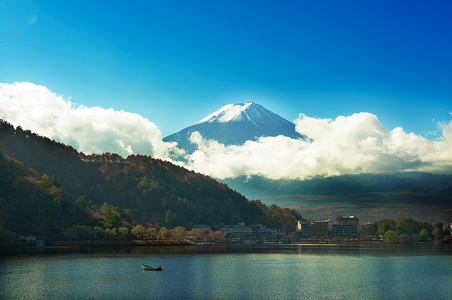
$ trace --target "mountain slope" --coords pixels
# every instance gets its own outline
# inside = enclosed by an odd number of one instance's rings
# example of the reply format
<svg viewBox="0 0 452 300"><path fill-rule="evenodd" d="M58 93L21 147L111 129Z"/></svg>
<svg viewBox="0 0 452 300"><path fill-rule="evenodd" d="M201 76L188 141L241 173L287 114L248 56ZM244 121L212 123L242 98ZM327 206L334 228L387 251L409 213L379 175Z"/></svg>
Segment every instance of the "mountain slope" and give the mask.
<svg viewBox="0 0 452 300"><path fill-rule="evenodd" d="M226 145L239 145L244 143L248 140L256 140L260 137L284 135L293 138L305 138L295 131L295 125L287 120L272 112L260 105L252 102L244 103L230 104L223 107L205 118L186 128L176 133L164 138L164 141L171 142L177 142L179 147L184 149L189 152L196 150L196 146L190 142L189 138L193 132L198 131L205 139L212 139Z"/></svg>
<svg viewBox="0 0 452 300"><path fill-rule="evenodd" d="M164 161L141 155L132 155L125 159L115 154L85 155L70 147L13 126L6 122L0 120L0 150L11 157L21 161L26 168L32 168L46 176L57 177L67 193L68 199L73 203L81 196L85 196L88 200L100 206L105 202L131 210L133 218L138 222L152 223L170 227L181 226L189 228L195 224L202 223L217 227L221 224L236 224L241 221L250 224L263 224L268 226L293 230L296 222L295 218L302 218L299 214L292 210L266 206L257 201L250 201L224 184L211 178Z"/></svg>
<svg viewBox="0 0 452 300"><path fill-rule="evenodd" d="M43 237L58 237L64 229L75 223L82 222L88 223L88 216L76 208L75 205L69 202L65 191L56 178L47 175L39 176L35 170L24 167L23 163L7 156L0 150L0 226L4 227L19 235L31 234ZM0 241L2 238L0 233Z"/></svg>
<svg viewBox="0 0 452 300"><path fill-rule="evenodd" d="M275 203L283 207L295 208L304 216L320 219L334 218L338 215L354 215L365 221L374 221L386 218L393 219L399 217L411 217L432 223L442 221L447 223L452 221L452 175L445 175L416 172L404 172L406 173L345 175L329 177L318 177L306 180L271 180L259 176L245 177L245 176L224 180L226 184L242 193L250 199L260 199L266 203Z"/></svg>

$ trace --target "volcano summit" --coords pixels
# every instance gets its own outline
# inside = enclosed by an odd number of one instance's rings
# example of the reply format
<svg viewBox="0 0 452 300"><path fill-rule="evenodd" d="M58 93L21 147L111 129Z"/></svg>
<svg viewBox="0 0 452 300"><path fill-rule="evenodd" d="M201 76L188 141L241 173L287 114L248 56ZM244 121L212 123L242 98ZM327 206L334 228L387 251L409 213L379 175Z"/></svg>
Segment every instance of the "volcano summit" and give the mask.
<svg viewBox="0 0 452 300"><path fill-rule="evenodd" d="M188 152L192 152L196 150L196 145L192 144L189 139L192 133L198 131L204 138L214 140L226 145L240 145L249 140L257 141L260 137L277 136L282 135L296 139L305 137L295 131L295 124L283 118L260 105L252 102L245 103L230 104L223 107L201 120L186 128L163 139L167 142L177 142L179 148L183 148Z"/></svg>

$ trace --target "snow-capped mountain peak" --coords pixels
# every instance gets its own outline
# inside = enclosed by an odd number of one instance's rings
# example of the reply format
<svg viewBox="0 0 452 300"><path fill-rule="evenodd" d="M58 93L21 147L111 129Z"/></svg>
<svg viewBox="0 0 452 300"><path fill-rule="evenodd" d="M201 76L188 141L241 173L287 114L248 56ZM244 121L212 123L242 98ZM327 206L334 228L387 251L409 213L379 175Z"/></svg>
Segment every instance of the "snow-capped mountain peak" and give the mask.
<svg viewBox="0 0 452 300"><path fill-rule="evenodd" d="M164 138L164 141L173 142L177 142L179 147L191 152L196 150L196 145L192 144L189 139L193 132L198 131L205 139L212 139L226 145L239 145L244 143L249 140L256 140L262 137L284 135L296 139L304 137L295 131L295 124L268 110L259 104L252 102L243 103L229 104L223 107L199 121L188 127L176 133Z"/></svg>
<svg viewBox="0 0 452 300"><path fill-rule="evenodd" d="M208 122L215 122L224 123L232 121L239 121L242 117L242 112L246 111L250 106L254 104L253 102L248 102L246 103L228 104L211 114L205 118L192 125Z"/></svg>

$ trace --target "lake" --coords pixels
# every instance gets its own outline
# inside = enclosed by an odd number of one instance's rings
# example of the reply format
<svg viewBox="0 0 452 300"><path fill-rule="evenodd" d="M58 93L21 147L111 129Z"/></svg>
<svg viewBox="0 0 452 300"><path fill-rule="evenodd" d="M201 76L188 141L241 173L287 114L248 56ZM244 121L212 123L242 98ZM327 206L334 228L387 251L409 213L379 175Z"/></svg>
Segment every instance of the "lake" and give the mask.
<svg viewBox="0 0 452 300"><path fill-rule="evenodd" d="M4 256L0 258L0 299L213 299L452 299L452 245L438 247L415 245L362 245L226 245L116 248L98 248L71 250L46 249L39 253ZM144 271L140 268L142 264L164 267L162 272Z"/></svg>

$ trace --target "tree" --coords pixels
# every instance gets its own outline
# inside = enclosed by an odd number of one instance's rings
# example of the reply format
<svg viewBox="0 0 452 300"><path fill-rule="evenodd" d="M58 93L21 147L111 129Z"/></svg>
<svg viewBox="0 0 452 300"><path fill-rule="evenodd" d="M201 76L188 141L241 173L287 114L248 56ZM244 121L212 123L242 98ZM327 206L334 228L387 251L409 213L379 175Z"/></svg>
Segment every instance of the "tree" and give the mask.
<svg viewBox="0 0 452 300"><path fill-rule="evenodd" d="M144 239L146 234L146 229L145 227L141 225L136 225L131 231L132 234L136 236L136 238L140 239Z"/></svg>
<svg viewBox="0 0 452 300"><path fill-rule="evenodd" d="M210 231L208 235L209 240L215 242L221 242L224 238L225 235L220 231Z"/></svg>
<svg viewBox="0 0 452 300"><path fill-rule="evenodd" d="M94 239L99 240L103 239L105 236L104 230L101 228L97 226L96 225L93 229L93 235Z"/></svg>
<svg viewBox="0 0 452 300"><path fill-rule="evenodd" d="M131 211L122 209L117 206L116 207L109 205L105 202L102 206L100 210L104 217L102 221L103 225L107 228L116 228L124 226L130 227L134 222L131 215Z"/></svg>
<svg viewBox="0 0 452 300"><path fill-rule="evenodd" d="M377 224L375 223L371 223L373 224L367 224L363 225L363 230L364 230L370 235L376 235L377 233Z"/></svg>
<svg viewBox="0 0 452 300"><path fill-rule="evenodd" d="M91 209L95 207L96 205L93 204L92 200L88 201L86 197L87 196L81 196L77 199L76 204L76 206L82 209L86 209L90 208Z"/></svg>
<svg viewBox="0 0 452 300"><path fill-rule="evenodd" d="M423 224L417 221L412 218L401 217L395 219L396 227L398 233L401 234L405 234L410 235L418 233L421 229Z"/></svg>
<svg viewBox="0 0 452 300"><path fill-rule="evenodd" d="M85 225L72 225L74 226L68 228L64 231L64 235L68 238L72 240L88 240L92 238L93 236L93 229L91 226Z"/></svg>
<svg viewBox="0 0 452 300"><path fill-rule="evenodd" d="M377 223L378 229L378 233L381 235L385 235L386 232L390 230L392 231L396 231L396 224L394 220L387 219L383 219L385 220L382 220Z"/></svg>
<svg viewBox="0 0 452 300"><path fill-rule="evenodd" d="M157 235L158 239L163 240L167 240L169 238L170 234L169 230L167 228L163 227L159 230L159 231Z"/></svg>
<svg viewBox="0 0 452 300"><path fill-rule="evenodd" d="M384 234L386 240L390 242L394 242L397 241L398 237L398 236L397 232L396 232L392 230L388 230L385 234L385 236Z"/></svg>
<svg viewBox="0 0 452 300"><path fill-rule="evenodd" d="M171 229L170 228L169 233L168 239L175 240L176 238L176 236L175 229Z"/></svg>
<svg viewBox="0 0 452 300"><path fill-rule="evenodd" d="M194 236L197 237L198 240L205 240L206 236L205 232L202 230L200 230L195 228L190 231L189 231L188 235L190 236Z"/></svg>
<svg viewBox="0 0 452 300"><path fill-rule="evenodd" d="M84 239L88 240L92 238L93 236L93 228L90 226L86 225L82 225L83 231L82 235L82 239Z"/></svg>
<svg viewBox="0 0 452 300"><path fill-rule="evenodd" d="M105 233L109 239L113 239L116 238L117 234L116 228L107 228L105 231Z"/></svg>
<svg viewBox="0 0 452 300"><path fill-rule="evenodd" d="M85 196L81 196L77 199L76 204L77 206L81 208L86 209L88 204L88 201L86 197Z"/></svg>
<svg viewBox="0 0 452 300"><path fill-rule="evenodd" d="M146 238L151 239L153 240L157 238L158 231L157 229L153 227L148 227L150 228L146 229Z"/></svg>
<svg viewBox="0 0 452 300"><path fill-rule="evenodd" d="M126 239L128 238L129 230L127 227L119 227L118 230L118 235L120 239Z"/></svg>
<svg viewBox="0 0 452 300"><path fill-rule="evenodd" d="M420 233L421 238L426 238L429 234L428 230L424 228L420 231L419 235Z"/></svg>
<svg viewBox="0 0 452 300"><path fill-rule="evenodd" d="M179 240L183 240L187 234L185 228L181 226L179 226L174 229L175 231L175 237Z"/></svg>

